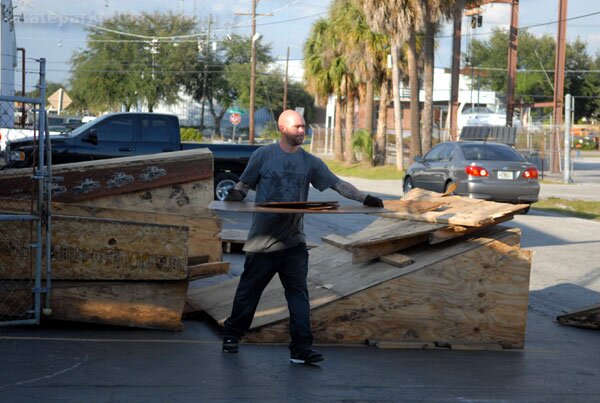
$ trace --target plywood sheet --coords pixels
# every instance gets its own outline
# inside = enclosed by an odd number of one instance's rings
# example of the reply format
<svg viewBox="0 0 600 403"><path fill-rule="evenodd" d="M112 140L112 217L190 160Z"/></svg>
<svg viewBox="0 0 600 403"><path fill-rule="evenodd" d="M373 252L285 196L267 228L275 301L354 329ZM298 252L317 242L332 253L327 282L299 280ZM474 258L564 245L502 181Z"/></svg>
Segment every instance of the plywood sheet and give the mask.
<svg viewBox="0 0 600 403"><path fill-rule="evenodd" d="M311 313L313 332L317 343L363 343L368 339L404 342L424 342L436 345L469 345L473 348L486 349L486 345L499 346L506 348L522 348L524 344L527 309L531 253L518 249L519 231L512 230L499 233L492 237L474 240L471 249L463 249L461 253L446 255L440 260L442 250L448 251L449 246L430 254L439 256L419 268L355 292L345 292L343 297L331 303L314 307ZM249 341L264 342L284 341L289 337L286 320L257 328L247 336ZM405 270L424 261L413 255L415 262ZM469 242L462 242L455 245L461 248ZM332 289L340 291L340 287L334 284Z"/></svg>
<svg viewBox="0 0 600 403"><path fill-rule="evenodd" d="M188 227L142 223L93 218L59 216L52 216L52 278L58 280L166 280L186 279L187 275L187 251ZM29 223L15 222L4 222L0 228L0 278L7 279L32 278L32 264L30 258L31 231Z"/></svg>
<svg viewBox="0 0 600 403"><path fill-rule="evenodd" d="M253 202L235 202L213 201L208 206L209 209L219 211L227 211L251 213L269 213L292 214L335 214L380 213L387 212L386 208L370 207L359 205L352 205L340 206L335 209L318 210L307 208L308 209L268 207L262 207L257 205Z"/></svg>
<svg viewBox="0 0 600 403"><path fill-rule="evenodd" d="M72 202L128 193L149 189L212 178L213 168L213 154L207 149L197 149L193 150L82 162L53 166L53 173L54 177L63 177L62 181L53 184L53 200L57 201ZM33 187L37 186L31 179L31 168L0 170L0 197L27 198L31 197Z"/></svg>
<svg viewBox="0 0 600 403"><path fill-rule="evenodd" d="M71 282L53 281L50 297L52 312L48 319L73 321L91 323L166 330L182 330L181 317L183 312L188 284L188 280L182 281L150 282ZM5 299L0 292L0 316L9 311L10 307L5 307L2 303ZM21 293L21 300L32 299L31 290L23 289ZM14 290L9 293L14 297L19 292Z"/></svg>
<svg viewBox="0 0 600 403"><path fill-rule="evenodd" d="M90 217L158 224L186 226L190 229L187 244L189 256L197 256L206 255L210 261L222 261L222 252L221 243L217 235L221 229L222 223L220 218L206 209L203 214L186 215L182 214L173 214L166 212L150 212L79 205L71 203L52 202L52 209L53 214L83 217ZM31 203L25 200L0 198L0 211L27 212L31 211Z"/></svg>
<svg viewBox="0 0 600 403"><path fill-rule="evenodd" d="M140 211L155 212L159 213L164 212L175 214L208 216L207 206L213 199L213 178L205 179L159 187L123 194L103 197L98 197L93 199L78 201L79 205Z"/></svg>

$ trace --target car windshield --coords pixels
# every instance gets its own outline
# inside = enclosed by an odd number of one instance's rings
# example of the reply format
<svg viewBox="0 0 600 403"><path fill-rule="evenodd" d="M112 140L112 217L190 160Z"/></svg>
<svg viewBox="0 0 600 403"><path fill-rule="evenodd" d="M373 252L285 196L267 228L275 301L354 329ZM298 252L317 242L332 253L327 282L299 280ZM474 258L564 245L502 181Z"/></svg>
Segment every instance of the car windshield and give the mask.
<svg viewBox="0 0 600 403"><path fill-rule="evenodd" d="M71 137L76 136L81 133L87 130L93 124L97 124L100 120L106 118L104 117L100 117L100 118L90 121L78 127L67 133L65 134ZM107 116L109 115L104 115Z"/></svg>
<svg viewBox="0 0 600 403"><path fill-rule="evenodd" d="M465 160L484 161L511 161L524 162L525 160L521 155L511 148L500 144L486 143L478 143L476 144L461 144L460 147L465 159Z"/></svg>
<svg viewBox="0 0 600 403"><path fill-rule="evenodd" d="M465 107L462 113L465 114L490 114L495 112L489 108L485 107Z"/></svg>

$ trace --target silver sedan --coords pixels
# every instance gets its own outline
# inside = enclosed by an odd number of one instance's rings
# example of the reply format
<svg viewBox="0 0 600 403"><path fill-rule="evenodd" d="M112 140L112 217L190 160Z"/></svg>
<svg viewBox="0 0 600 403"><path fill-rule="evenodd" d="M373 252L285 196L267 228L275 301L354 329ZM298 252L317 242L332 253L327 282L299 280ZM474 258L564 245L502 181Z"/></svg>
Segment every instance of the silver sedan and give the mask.
<svg viewBox="0 0 600 403"><path fill-rule="evenodd" d="M538 180L538 171L535 165L526 161L519 153L509 146L504 144L480 141L460 141L441 143L432 148L425 156L415 158L415 163L409 167L404 178L404 193L415 187L426 189L438 192L445 192L453 182L457 185L454 194L475 198L502 202L519 203L533 203L537 201L540 188Z"/></svg>

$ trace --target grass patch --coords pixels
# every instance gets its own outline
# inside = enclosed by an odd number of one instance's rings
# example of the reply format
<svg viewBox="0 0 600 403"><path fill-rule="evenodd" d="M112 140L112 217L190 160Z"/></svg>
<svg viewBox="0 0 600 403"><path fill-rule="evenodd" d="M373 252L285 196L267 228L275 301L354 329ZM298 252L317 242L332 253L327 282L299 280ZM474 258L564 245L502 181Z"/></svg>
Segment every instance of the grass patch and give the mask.
<svg viewBox="0 0 600 403"><path fill-rule="evenodd" d="M548 198L537 202L532 205L532 208L538 209L575 217L600 221L600 201L572 200L557 198Z"/></svg>
<svg viewBox="0 0 600 403"><path fill-rule="evenodd" d="M404 175L404 171L398 171L394 165L389 165L373 167L368 163L361 162L359 163L348 165L344 163L329 159L322 159L333 173L340 176L368 179L402 179Z"/></svg>

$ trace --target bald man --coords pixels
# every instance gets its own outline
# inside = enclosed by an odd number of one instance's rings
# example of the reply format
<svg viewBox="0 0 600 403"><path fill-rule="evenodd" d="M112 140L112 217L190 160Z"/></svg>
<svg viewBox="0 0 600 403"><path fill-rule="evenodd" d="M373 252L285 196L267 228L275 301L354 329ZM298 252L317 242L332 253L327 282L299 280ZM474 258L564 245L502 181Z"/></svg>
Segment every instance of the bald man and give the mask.
<svg viewBox="0 0 600 403"><path fill-rule="evenodd" d="M303 227L303 214L283 214L259 213L254 215L252 225L244 249L246 256L244 267L234 300L231 314L224 324L223 352L237 353L239 339L249 329L263 291L277 272L284 289L290 316L289 326L291 338L289 346L291 363L311 364L323 361L323 355L312 348L313 339L310 323L310 309L307 283L308 255ZM384 207L380 199L363 193L351 184L340 179L330 171L323 161L301 148L305 137L305 122L301 115L292 110L286 110L280 116L277 123L282 136L278 143L264 146L255 151L238 183L228 193L227 201L242 201L250 189L256 190L256 203L276 202L307 201L310 185L321 191L331 188L347 198L359 201L369 207Z"/></svg>

